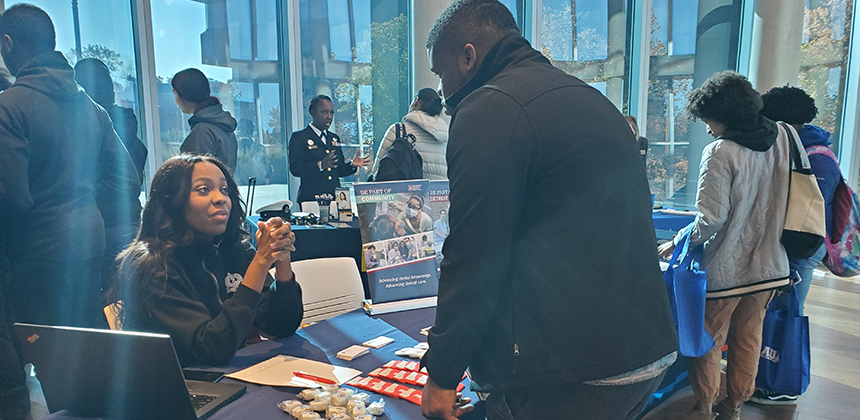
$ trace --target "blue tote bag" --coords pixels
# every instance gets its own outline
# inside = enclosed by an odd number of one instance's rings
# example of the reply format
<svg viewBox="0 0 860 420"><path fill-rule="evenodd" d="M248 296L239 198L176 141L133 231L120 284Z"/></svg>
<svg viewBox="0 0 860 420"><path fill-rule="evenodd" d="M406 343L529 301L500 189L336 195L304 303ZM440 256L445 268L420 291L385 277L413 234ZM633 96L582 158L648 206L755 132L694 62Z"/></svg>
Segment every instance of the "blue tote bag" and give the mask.
<svg viewBox="0 0 860 420"><path fill-rule="evenodd" d="M685 228L679 233L681 236L673 253L669 266L664 275L664 279L668 294L673 316L678 332L680 345L679 350L682 356L693 357L699 357L710 351L714 346L715 342L704 327L705 300L707 281L707 274L704 268L700 268L700 262L702 258L702 246L689 250L690 234L690 228Z"/></svg>
<svg viewBox="0 0 860 420"><path fill-rule="evenodd" d="M801 395L807 388L810 381L810 346L808 317L799 315L799 306L795 289L792 285L789 299L773 299L765 315L762 334L762 347L756 380L756 386L776 393L792 395Z"/></svg>

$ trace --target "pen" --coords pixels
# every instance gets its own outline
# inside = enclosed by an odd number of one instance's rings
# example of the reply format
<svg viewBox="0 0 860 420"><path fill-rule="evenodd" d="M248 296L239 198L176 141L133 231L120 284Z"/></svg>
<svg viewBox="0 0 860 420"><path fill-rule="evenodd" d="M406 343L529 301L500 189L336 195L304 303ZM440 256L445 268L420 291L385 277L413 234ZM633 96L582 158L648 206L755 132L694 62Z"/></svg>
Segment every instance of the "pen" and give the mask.
<svg viewBox="0 0 860 420"><path fill-rule="evenodd" d="M331 384L333 385L338 383L330 379L312 375L302 371L293 372L294 376L305 379L311 380L320 383L327 384Z"/></svg>

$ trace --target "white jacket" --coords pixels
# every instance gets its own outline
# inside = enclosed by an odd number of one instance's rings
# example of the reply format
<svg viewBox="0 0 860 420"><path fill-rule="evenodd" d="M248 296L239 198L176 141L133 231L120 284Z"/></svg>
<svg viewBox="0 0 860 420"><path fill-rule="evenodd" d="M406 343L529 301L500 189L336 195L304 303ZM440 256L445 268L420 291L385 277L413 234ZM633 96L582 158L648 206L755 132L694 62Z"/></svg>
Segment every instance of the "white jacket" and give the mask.
<svg viewBox="0 0 860 420"><path fill-rule="evenodd" d="M717 140L705 147L702 156L696 202L699 212L691 226L691 246L704 245L703 262L707 270L707 298L729 297L770 289L788 284L789 272L789 261L780 239L785 222L789 185L789 140L783 127L777 124L779 135L771 148L763 152L752 150L730 140ZM804 161L808 161L801 145L800 148Z"/></svg>
<svg viewBox="0 0 860 420"><path fill-rule="evenodd" d="M448 136L448 123L440 116L432 116L420 110L414 110L406 114L402 119L408 134L413 134L416 139L415 147L423 159L423 174L425 179L447 179L447 170L446 155ZM396 137L396 125L392 124L386 132L377 152L375 161L370 173L375 174L378 169L380 161L385 155L393 144Z"/></svg>

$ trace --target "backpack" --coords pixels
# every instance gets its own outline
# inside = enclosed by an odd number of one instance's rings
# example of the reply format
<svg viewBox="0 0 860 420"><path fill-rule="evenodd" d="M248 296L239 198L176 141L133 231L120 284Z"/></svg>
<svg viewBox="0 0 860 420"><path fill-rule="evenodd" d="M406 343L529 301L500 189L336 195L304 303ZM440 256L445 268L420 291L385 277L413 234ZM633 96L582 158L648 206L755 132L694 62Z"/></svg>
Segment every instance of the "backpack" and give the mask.
<svg viewBox="0 0 860 420"><path fill-rule="evenodd" d="M386 154L380 161L378 169L375 178L370 181L372 182L395 181L417 179L423 179L423 160L421 156L414 147L415 139L414 135L406 133L405 126L401 123L395 124L396 132L396 137L393 144Z"/></svg>
<svg viewBox="0 0 860 420"><path fill-rule="evenodd" d="M831 231L827 232L825 243L827 254L822 262L835 275L842 277L848 277L860 275L860 202L843 177L835 190L832 202L832 224ZM807 150L809 156L817 154L827 155L838 164L838 160L832 150L824 146L810 146Z"/></svg>

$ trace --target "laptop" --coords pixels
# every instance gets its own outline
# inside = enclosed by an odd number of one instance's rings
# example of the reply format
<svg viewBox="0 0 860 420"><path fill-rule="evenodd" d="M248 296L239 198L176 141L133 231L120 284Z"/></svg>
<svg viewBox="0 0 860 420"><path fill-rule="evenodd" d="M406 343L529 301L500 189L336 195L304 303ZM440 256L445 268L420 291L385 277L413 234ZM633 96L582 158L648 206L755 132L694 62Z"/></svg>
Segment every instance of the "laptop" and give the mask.
<svg viewBox="0 0 860 420"><path fill-rule="evenodd" d="M25 360L33 364L37 377L40 381L49 411L68 410L77 415L123 419L167 419L188 420L203 419L244 393L246 386L185 380L170 335L108 330L49 326L15 323L14 327L20 341Z"/></svg>

